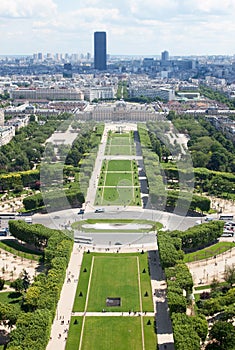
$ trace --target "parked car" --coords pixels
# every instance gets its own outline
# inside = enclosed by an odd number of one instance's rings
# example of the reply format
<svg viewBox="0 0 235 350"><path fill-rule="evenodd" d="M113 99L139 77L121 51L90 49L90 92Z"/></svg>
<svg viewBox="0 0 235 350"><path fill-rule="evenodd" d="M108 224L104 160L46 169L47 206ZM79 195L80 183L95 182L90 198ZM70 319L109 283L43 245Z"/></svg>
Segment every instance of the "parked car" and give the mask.
<svg viewBox="0 0 235 350"><path fill-rule="evenodd" d="M205 220L207 222L215 220L213 217L206 217Z"/></svg>
<svg viewBox="0 0 235 350"><path fill-rule="evenodd" d="M95 213L101 213L105 211L103 208L99 208L95 210Z"/></svg>
<svg viewBox="0 0 235 350"><path fill-rule="evenodd" d="M228 230L224 230L222 235L220 236L223 237L233 237L234 233L233 231Z"/></svg>

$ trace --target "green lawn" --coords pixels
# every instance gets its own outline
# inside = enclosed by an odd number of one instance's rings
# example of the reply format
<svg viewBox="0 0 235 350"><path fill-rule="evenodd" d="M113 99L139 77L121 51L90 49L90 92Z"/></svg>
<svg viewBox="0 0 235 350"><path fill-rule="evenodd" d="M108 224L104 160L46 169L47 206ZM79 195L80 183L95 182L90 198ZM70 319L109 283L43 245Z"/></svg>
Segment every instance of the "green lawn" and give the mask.
<svg viewBox="0 0 235 350"><path fill-rule="evenodd" d="M107 155L135 155L135 148L128 145L120 145L122 146L110 145L112 146L108 146L106 152Z"/></svg>
<svg viewBox="0 0 235 350"><path fill-rule="evenodd" d="M84 253L83 258L78 285L77 288L74 302L73 309L74 312L79 311L84 311L86 299L88 283L89 281L90 270L91 268L92 254L90 254Z"/></svg>
<svg viewBox="0 0 235 350"><path fill-rule="evenodd" d="M135 161L125 160L112 160L110 161L105 161L102 166L102 169L99 180L99 186L96 193L95 205L141 205L141 201L139 184L138 173L138 169ZM137 188L133 188L134 185Z"/></svg>
<svg viewBox="0 0 235 350"><path fill-rule="evenodd" d="M138 256L139 260L140 279L141 285L142 308L143 311L152 312L154 311L153 307L152 292L150 279L148 271L148 266L147 253L143 253L145 254L141 254Z"/></svg>
<svg viewBox="0 0 235 350"><path fill-rule="evenodd" d="M80 275L73 308L73 312L80 311L84 311L88 285L91 268L92 256L94 256L94 262L89 295L87 311L101 311L104 309L108 311L127 311L131 310L136 311L140 311L137 256L139 260L139 265L141 289L142 305L143 311L153 311L153 307L151 287L148 269L147 253L142 254L138 253L134 254L84 254ZM121 307L106 307L106 297L121 297Z"/></svg>
<svg viewBox="0 0 235 350"><path fill-rule="evenodd" d="M117 137L119 136L112 137L110 141L111 145L121 146L122 145L128 145L133 144L133 140L132 140L127 136L129 135L125 135L123 138L123 136Z"/></svg>
<svg viewBox="0 0 235 350"><path fill-rule="evenodd" d="M120 134L116 134L112 133L114 134L109 135L107 142L106 153L108 155L135 155L135 149L134 144L133 137L130 133Z"/></svg>
<svg viewBox="0 0 235 350"><path fill-rule="evenodd" d="M142 350L141 321L139 317L87 317L85 322L84 333L82 343L82 350L128 350L126 349L135 350Z"/></svg>
<svg viewBox="0 0 235 350"><path fill-rule="evenodd" d="M92 257L94 257L87 311L89 312L93 311L102 312L103 308L106 311L140 311L140 301L139 278L141 287L142 311L153 311L152 293L148 269L148 253L141 254L139 253L125 254L85 253L83 259L73 310L73 312L80 311L84 311L87 293L87 289L91 271ZM124 350L129 349L142 350L141 318L137 316L107 316L86 316L81 350ZM66 350L77 350L79 346L82 323L83 318L74 316L71 318ZM145 316L143 319L144 341L146 350L155 350L157 341L154 326L154 318ZM121 307L106 307L106 297L121 297ZM73 323L77 318L77 324Z"/></svg>
<svg viewBox="0 0 235 350"><path fill-rule="evenodd" d="M78 350L79 346L81 330L82 325L83 317L78 317L72 316L70 322L69 330L68 334L68 338L66 344L65 350ZM76 324L75 322L76 322L78 323ZM78 320L76 321L74 320Z"/></svg>
<svg viewBox="0 0 235 350"><path fill-rule="evenodd" d="M111 188L105 187L103 190L103 200L101 199L100 205L133 205L133 189L132 187L128 187L124 188L125 187L120 187L114 188L116 187Z"/></svg>
<svg viewBox="0 0 235 350"><path fill-rule="evenodd" d="M22 302L22 298L23 298L22 294L21 294L17 292L0 292L0 303L8 304L12 304L17 305L18 308L19 306L19 313L21 308L20 303Z"/></svg>
<svg viewBox="0 0 235 350"><path fill-rule="evenodd" d="M231 242L220 242L204 249L199 250L195 252L187 254L185 254L184 258L184 262L190 262L207 259L219 254L221 254L229 250L234 247L235 247L235 243Z"/></svg>
<svg viewBox="0 0 235 350"><path fill-rule="evenodd" d="M128 349L138 349L142 350L141 327L140 318L136 317L86 317L83 337L82 346L82 350L91 349L105 349L111 350ZM66 344L65 350L78 350L80 339L81 330L83 318L81 317L71 316L68 338ZM155 350L156 348L157 339L154 327L154 318L144 317L143 319L144 335L145 349L151 350Z"/></svg>
<svg viewBox="0 0 235 350"><path fill-rule="evenodd" d="M156 350L157 346L157 338L154 326L155 326L154 322L154 318L144 317L143 319L144 327L144 331L145 349L148 350ZM148 324L149 322L150 320L150 324Z"/></svg>
<svg viewBox="0 0 235 350"><path fill-rule="evenodd" d="M133 186L133 181L132 183L133 177L133 173L131 172L118 172L114 173L107 173L106 176L105 186Z"/></svg>
<svg viewBox="0 0 235 350"><path fill-rule="evenodd" d="M109 162L108 160L107 171L132 171L134 167L134 162L129 160L110 160Z"/></svg>
<svg viewBox="0 0 235 350"><path fill-rule="evenodd" d="M87 311L101 311L104 309L108 311L127 311L131 310L136 311L140 311L139 289L138 282L137 257L133 256L112 255L114 256L95 256L90 289ZM121 307L106 307L106 297L121 297Z"/></svg>

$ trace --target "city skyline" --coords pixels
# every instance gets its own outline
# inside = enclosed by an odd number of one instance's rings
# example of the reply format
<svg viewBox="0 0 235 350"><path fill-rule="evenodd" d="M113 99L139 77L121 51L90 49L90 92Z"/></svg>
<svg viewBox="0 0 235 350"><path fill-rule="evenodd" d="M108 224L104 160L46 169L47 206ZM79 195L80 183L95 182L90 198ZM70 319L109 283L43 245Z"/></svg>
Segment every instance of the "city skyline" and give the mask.
<svg viewBox="0 0 235 350"><path fill-rule="evenodd" d="M0 28L1 38L1 55L27 55L36 52L89 52L93 52L93 32L98 31L104 31L108 34L107 53L113 55L159 55L164 50L169 51L172 56L183 55L233 55L235 51L235 45L233 39L235 31L235 25L233 19L235 12L235 4L233 0L225 0L222 7L220 0L207 0L203 2L172 0L168 0L164 2L157 0L153 2L149 0L144 1L137 0L119 1L87 0L80 3L74 0L69 0L65 3L61 0L30 0L26 2L22 0L1 0L0 5L1 24Z"/></svg>

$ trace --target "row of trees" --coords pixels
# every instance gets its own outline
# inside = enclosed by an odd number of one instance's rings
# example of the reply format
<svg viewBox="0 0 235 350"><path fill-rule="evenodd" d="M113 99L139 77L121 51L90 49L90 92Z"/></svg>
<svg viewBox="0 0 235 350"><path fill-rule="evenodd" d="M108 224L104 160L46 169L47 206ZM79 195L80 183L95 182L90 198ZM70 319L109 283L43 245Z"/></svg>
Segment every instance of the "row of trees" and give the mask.
<svg viewBox="0 0 235 350"><path fill-rule="evenodd" d="M159 161L159 156L153 151L152 146L153 138L152 133L149 133L147 129L140 125L138 129L142 150L144 165L148 181L149 197L150 204L149 207L159 209L166 209L164 208L172 209L176 208L179 212L191 210L195 211L199 210L202 212L209 211L211 202L208 198L196 195L192 195L187 189L191 184L193 180L193 172L188 169L184 170L182 169L180 175L176 168L174 168L174 173L171 178L178 181L181 180L185 186L185 190L179 191L166 190L166 185L164 180L164 172ZM159 151L160 153L164 152L159 142Z"/></svg>
<svg viewBox="0 0 235 350"><path fill-rule="evenodd" d="M169 237L175 237L180 238L182 246L182 250L186 252L191 251L195 251L203 248L216 242L221 235L222 235L224 226L224 222L222 221L213 221L199 225L194 226L189 228L185 231L173 231L169 233Z"/></svg>
<svg viewBox="0 0 235 350"><path fill-rule="evenodd" d="M199 249L204 245L210 244L220 236L223 226L223 222L218 221L193 227L183 232L179 231L167 232L159 232L158 237L159 254L161 263L165 271L168 286L167 291L168 304L171 316L174 338L175 350L189 350L187 349L199 350L201 341L209 340L206 346L206 350L218 349L233 350L235 339L235 332L232 323L235 313L234 302L235 304L235 289L232 287L235 282L235 266L228 266L225 270L225 278L227 285L221 286L218 282L214 281L211 286L211 292L202 293L201 299L197 301L196 316L186 316L186 309L188 304L191 303L191 296L193 284L192 277L187 267L182 261L184 254L183 250L194 249ZM208 326L206 316L212 316L214 323L208 334Z"/></svg>
<svg viewBox="0 0 235 350"><path fill-rule="evenodd" d="M9 223L9 230L14 237L23 242L25 242L31 245L33 245L37 248L42 249L46 247L49 239L53 232L56 232L56 230L50 230L41 224L37 224L31 225L27 224L24 220L10 220Z"/></svg>
<svg viewBox="0 0 235 350"><path fill-rule="evenodd" d="M71 190L55 190L44 194L40 193L27 197L23 199L23 204L26 211L29 211L43 208L46 206L49 210L54 211L65 209L69 207L81 207L84 202L84 195L78 190L72 188Z"/></svg>
<svg viewBox="0 0 235 350"><path fill-rule="evenodd" d="M39 180L40 182L40 173L39 169L34 169L36 170L30 170L18 172L16 173L14 172L6 174L0 174L0 191L2 192L12 190L21 192L24 187L29 187L33 189L38 189L40 185Z"/></svg>
<svg viewBox="0 0 235 350"><path fill-rule="evenodd" d="M152 208L161 209L165 208L166 204L166 192L165 187L161 173L159 159L158 155L151 150L151 143L149 135L148 130L142 126L138 125L138 130L141 146L144 163L144 166L147 178L148 184L149 197L149 201L148 205Z"/></svg>
<svg viewBox="0 0 235 350"><path fill-rule="evenodd" d="M205 117L201 116L197 117L189 115L180 115L171 113L167 118L171 119L174 126L178 132L189 135L188 147L190 151L194 167L200 167L207 168L211 170L220 171L233 172L235 169L235 155L234 157L235 148L232 141L227 139L223 133L215 128Z"/></svg>
<svg viewBox="0 0 235 350"><path fill-rule="evenodd" d="M45 350L49 339L52 322L55 316L56 306L59 299L61 290L66 273L66 269L69 261L73 246L73 241L61 231L56 230L52 230L41 225L28 225L31 231L24 234L25 229L24 222L11 221L12 234L16 237L20 236L26 242L31 241L30 237L40 236L47 240L46 247L44 251L45 259L45 264L47 268L47 272L43 272L36 276L34 281L29 287L24 297L23 309L17 320L15 329L10 334L10 341L6 349L13 350L25 350L29 349L40 350Z"/></svg>
<svg viewBox="0 0 235 350"><path fill-rule="evenodd" d="M207 322L204 316L197 316L191 317L186 314L187 305L191 302L190 297L192 293L193 284L192 277L188 268L182 261L184 254L182 250L182 242L180 238L171 236L169 232L159 232L158 237L159 254L162 267L164 268L167 282L167 299L172 322L175 350L186 350L190 349L195 350L200 350L200 343L206 338L208 330Z"/></svg>
<svg viewBox="0 0 235 350"><path fill-rule="evenodd" d="M218 91L213 89L208 86L202 85L200 85L200 93L211 100L217 101L221 103L225 104L231 109L235 109L235 105L234 100L225 95L225 93Z"/></svg>
<svg viewBox="0 0 235 350"><path fill-rule="evenodd" d="M162 164L162 175L166 177L167 181L169 187L177 189L179 186L179 179L183 177L188 179L188 181L192 180L193 175L194 177L195 185L195 192L205 192L211 195L215 195L219 197L226 198L234 198L235 194L235 175L231 173L225 172L220 172L211 170L204 168L195 168L193 172L185 170L178 169L176 165L172 163Z"/></svg>
<svg viewBox="0 0 235 350"><path fill-rule="evenodd" d="M59 123L58 121L54 120L49 120L44 125L40 125L36 122L32 122L28 125L20 129L13 138L8 144L2 146L0 150L0 172L5 173L28 170L32 169L35 163L39 163L45 149L44 143L48 138L56 129Z"/></svg>

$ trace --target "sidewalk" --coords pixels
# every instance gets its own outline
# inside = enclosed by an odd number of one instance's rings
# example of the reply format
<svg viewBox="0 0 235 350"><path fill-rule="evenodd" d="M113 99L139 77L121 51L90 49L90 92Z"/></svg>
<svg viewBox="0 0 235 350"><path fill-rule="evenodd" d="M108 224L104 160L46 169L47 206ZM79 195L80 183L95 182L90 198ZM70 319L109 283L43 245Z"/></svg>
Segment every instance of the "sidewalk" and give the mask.
<svg viewBox="0 0 235 350"><path fill-rule="evenodd" d="M69 323L71 316L75 295L83 256L83 252L78 251L79 244L74 243L73 252L72 252L70 261L68 266L67 273L64 284L61 291L60 299L57 306L56 315L52 326L51 333L51 338L47 346L46 350L64 350L66 342L67 336L67 332L69 328Z"/></svg>
<svg viewBox="0 0 235 350"><path fill-rule="evenodd" d="M172 327L167 303L166 294L167 286L163 271L161 267L160 262L158 250L153 250L148 252L149 258L149 262L151 281L152 290L153 296L154 310L156 317L156 330L158 342L159 350L165 349L165 345L170 350L174 350L174 341Z"/></svg>
<svg viewBox="0 0 235 350"><path fill-rule="evenodd" d="M119 316L127 317L136 317L140 316L153 317L155 316L155 313L153 312L116 312L109 312L103 311L105 312L76 312L72 313L72 316L77 316L77 317L81 316L92 317L101 317L99 316L108 317L121 317Z"/></svg>

